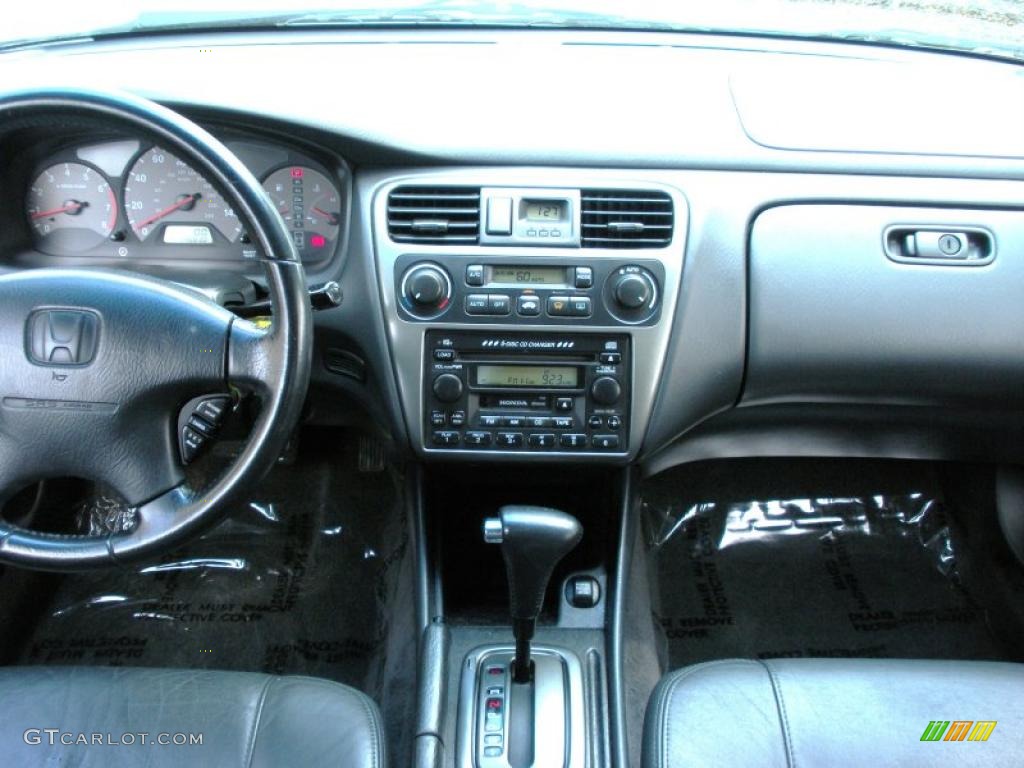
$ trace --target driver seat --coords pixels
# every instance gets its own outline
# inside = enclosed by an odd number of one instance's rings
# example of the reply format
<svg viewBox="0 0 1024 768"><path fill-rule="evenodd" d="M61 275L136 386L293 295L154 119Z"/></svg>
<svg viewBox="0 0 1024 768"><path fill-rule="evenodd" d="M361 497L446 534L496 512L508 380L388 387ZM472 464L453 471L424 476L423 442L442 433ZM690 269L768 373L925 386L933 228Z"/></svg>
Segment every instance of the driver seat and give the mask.
<svg viewBox="0 0 1024 768"><path fill-rule="evenodd" d="M338 683L316 678L222 671L48 666L0 668L0 766L73 765L81 768L147 765L153 768L175 768L188 765L255 768L278 766L345 766L349 768L382 768L385 763L384 736L377 707L365 694ZM189 743L190 734L201 735L202 744Z"/></svg>

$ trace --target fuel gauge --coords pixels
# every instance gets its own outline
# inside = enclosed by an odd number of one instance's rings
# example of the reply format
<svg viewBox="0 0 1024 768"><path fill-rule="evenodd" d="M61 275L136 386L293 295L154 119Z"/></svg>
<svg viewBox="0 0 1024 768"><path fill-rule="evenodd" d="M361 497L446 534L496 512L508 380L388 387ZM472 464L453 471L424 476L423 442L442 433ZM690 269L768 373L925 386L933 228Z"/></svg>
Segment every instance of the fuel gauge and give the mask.
<svg viewBox="0 0 1024 768"><path fill-rule="evenodd" d="M305 166L286 166L273 172L264 180L263 185L288 228L301 258L305 261L312 261L324 258L333 252L340 230L341 211L340 192L325 174Z"/></svg>

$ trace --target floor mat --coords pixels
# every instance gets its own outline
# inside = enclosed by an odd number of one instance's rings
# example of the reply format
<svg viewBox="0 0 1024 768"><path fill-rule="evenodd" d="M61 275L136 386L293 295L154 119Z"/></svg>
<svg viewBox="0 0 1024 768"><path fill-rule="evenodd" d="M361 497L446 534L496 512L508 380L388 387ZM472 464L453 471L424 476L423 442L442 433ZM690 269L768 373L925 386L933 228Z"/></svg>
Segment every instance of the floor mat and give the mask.
<svg viewBox="0 0 1024 768"><path fill-rule="evenodd" d="M395 587L397 565L407 545L397 479L388 473L359 473L354 455L335 452L304 457L296 466L278 466L248 502L201 539L159 560L136 567L73 575L63 579L48 610L21 654L20 663L153 666L230 669L305 674L337 680L368 690L368 677L384 646L388 600Z"/></svg>
<svg viewBox="0 0 1024 768"><path fill-rule="evenodd" d="M671 501L668 494L645 506L645 525L655 588L653 610L667 643L669 666L677 667L716 658L837 657L883 657L1001 659L1008 654L988 629L985 612L959 582L957 554L947 514L941 500L921 491L896 494L695 503Z"/></svg>

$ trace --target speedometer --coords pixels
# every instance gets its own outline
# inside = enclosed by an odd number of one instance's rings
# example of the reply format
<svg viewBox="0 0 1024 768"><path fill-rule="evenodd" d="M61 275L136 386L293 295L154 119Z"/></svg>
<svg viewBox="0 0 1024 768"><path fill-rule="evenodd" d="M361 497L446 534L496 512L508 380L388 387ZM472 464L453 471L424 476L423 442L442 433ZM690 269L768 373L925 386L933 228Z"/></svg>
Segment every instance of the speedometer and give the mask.
<svg viewBox="0 0 1024 768"><path fill-rule="evenodd" d="M214 229L230 242L237 240L242 230L241 221L209 182L183 161L159 147L153 147L138 158L129 170L124 195L127 219L140 240L144 240L159 231L159 241L169 243L209 244L214 241Z"/></svg>

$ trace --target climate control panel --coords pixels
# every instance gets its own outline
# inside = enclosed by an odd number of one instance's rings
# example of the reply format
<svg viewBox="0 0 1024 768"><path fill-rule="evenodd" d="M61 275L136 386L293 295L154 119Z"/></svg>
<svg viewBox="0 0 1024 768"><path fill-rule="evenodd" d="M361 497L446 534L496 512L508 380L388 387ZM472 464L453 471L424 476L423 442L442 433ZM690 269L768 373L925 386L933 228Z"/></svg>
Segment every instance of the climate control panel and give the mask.
<svg viewBox="0 0 1024 768"><path fill-rule="evenodd" d="M424 367L424 448L458 451L502 451L548 453L627 453L631 390L631 352L629 335L609 333L581 334L453 331L430 330L426 335Z"/></svg>
<svg viewBox="0 0 1024 768"><path fill-rule="evenodd" d="M509 324L517 326L564 324L591 326L648 325L656 323L661 313L661 287L664 281L664 267L656 260L632 260L628 261L596 260L585 265L530 256L514 257L480 257L470 260L465 257L447 255L427 257L409 254L398 259L395 269L396 293L401 314L406 320Z"/></svg>

